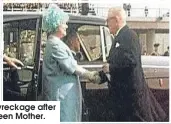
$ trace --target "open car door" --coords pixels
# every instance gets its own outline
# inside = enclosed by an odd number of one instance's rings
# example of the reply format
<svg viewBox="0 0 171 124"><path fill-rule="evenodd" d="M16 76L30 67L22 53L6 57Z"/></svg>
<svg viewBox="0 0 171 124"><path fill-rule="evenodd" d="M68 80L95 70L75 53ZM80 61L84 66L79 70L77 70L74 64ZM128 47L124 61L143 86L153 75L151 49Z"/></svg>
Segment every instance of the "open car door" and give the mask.
<svg viewBox="0 0 171 124"><path fill-rule="evenodd" d="M27 101L36 101L38 98L38 83L39 79L43 76L38 76L42 74L38 72L42 72L40 71L40 67L41 51L41 33L42 29L41 31L42 27L41 29L42 25L42 17L40 16L41 17L37 19L36 26L36 31L35 46L34 51L35 49L34 54L34 63L32 76L32 80L28 87L27 92Z"/></svg>

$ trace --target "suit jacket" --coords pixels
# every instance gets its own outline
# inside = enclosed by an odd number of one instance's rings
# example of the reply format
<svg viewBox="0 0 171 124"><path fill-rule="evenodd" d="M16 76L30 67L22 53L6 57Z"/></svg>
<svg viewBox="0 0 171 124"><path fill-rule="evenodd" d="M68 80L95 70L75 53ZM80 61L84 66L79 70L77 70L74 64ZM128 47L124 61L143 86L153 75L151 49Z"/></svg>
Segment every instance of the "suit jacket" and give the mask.
<svg viewBox="0 0 171 124"><path fill-rule="evenodd" d="M111 106L113 111L114 111L115 117L115 121L162 121L166 118L166 114L165 113L150 91L145 81L144 75L141 62L141 54L140 49L141 51L139 40L137 34L126 25L120 31L113 42L109 55L109 61L108 59L110 73L111 77L110 87L110 97L112 102Z"/></svg>

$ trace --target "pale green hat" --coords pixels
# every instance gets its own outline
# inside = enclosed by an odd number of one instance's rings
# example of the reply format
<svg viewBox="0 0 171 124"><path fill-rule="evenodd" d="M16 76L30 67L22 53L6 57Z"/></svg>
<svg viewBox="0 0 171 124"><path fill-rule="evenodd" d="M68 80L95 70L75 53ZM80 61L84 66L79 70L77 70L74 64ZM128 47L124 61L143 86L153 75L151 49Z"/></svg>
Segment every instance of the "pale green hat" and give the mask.
<svg viewBox="0 0 171 124"><path fill-rule="evenodd" d="M51 34L51 33L55 33L58 29L59 25L66 23L68 21L69 17L67 13L63 12L63 10L62 10L55 4L50 4L48 8L49 9L46 9L43 13L43 23L42 27L44 31Z"/></svg>

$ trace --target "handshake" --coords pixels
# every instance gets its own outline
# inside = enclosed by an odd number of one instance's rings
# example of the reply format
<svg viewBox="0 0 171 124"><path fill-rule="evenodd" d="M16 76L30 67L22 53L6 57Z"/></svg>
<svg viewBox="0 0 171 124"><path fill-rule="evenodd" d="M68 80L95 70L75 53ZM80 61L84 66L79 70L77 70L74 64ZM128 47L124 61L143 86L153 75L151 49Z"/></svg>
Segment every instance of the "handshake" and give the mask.
<svg viewBox="0 0 171 124"><path fill-rule="evenodd" d="M104 66L103 64L102 70L98 72L99 71L86 71L83 75L83 77L87 79L91 82L95 84L100 84L105 83L105 82L110 80L108 76L106 74L110 73L109 72L109 64L105 64Z"/></svg>
<svg viewBox="0 0 171 124"><path fill-rule="evenodd" d="M101 76L100 78L99 73L98 71L86 71L83 75L83 77L87 79L91 82L95 84L100 84L101 80Z"/></svg>

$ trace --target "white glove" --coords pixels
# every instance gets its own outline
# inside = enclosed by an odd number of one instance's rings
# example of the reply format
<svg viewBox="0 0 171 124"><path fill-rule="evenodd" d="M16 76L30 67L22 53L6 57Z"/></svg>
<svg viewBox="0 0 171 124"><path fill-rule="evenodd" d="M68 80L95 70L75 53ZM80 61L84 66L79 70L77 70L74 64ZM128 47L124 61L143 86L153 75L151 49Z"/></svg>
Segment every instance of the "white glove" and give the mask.
<svg viewBox="0 0 171 124"><path fill-rule="evenodd" d="M98 83L96 84L100 83L101 79L99 75L99 72L95 71L89 71L85 69L78 65L76 70L75 73L76 74L82 77L87 79L91 82L94 83Z"/></svg>
<svg viewBox="0 0 171 124"><path fill-rule="evenodd" d="M100 79L99 72L97 71L86 71L83 75L83 77L87 78L90 82L97 84L99 84L101 81L101 77Z"/></svg>

